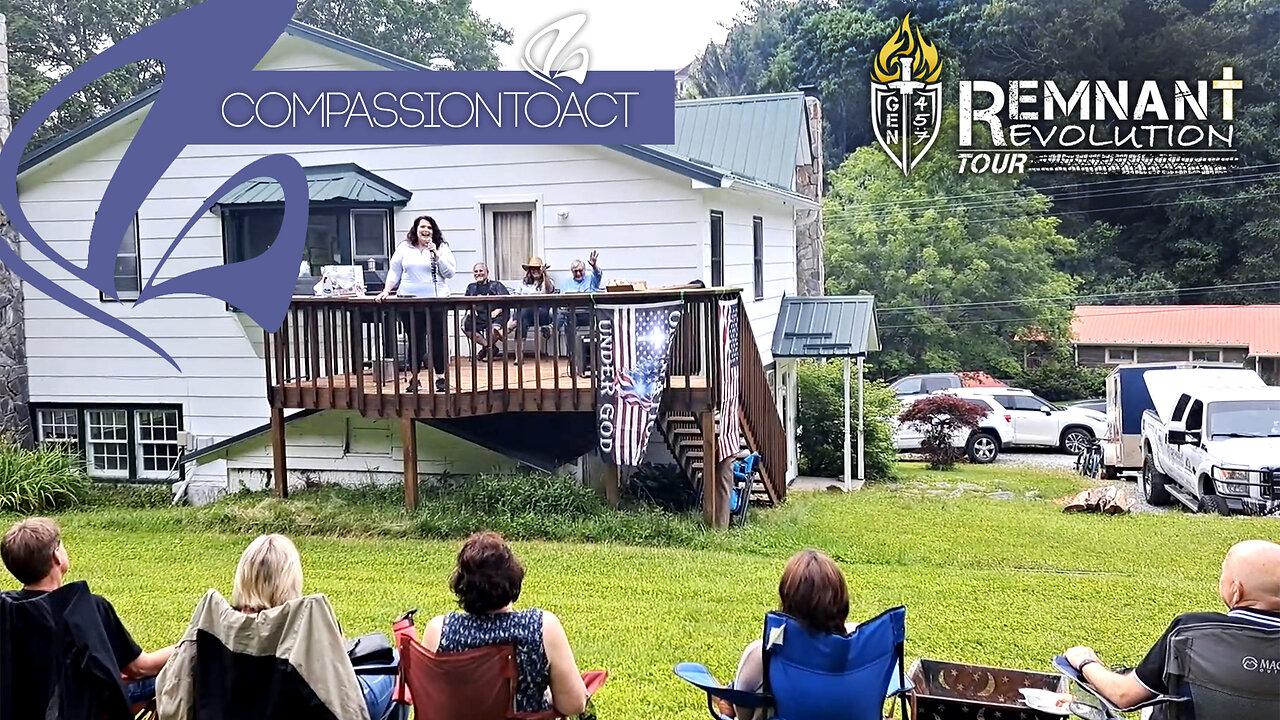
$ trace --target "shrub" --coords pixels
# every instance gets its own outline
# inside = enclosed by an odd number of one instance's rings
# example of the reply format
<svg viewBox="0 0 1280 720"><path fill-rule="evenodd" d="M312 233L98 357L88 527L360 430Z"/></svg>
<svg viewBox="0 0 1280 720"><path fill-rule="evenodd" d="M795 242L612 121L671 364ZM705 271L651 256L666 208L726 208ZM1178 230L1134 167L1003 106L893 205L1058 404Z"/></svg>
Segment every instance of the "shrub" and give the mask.
<svg viewBox="0 0 1280 720"><path fill-rule="evenodd" d="M797 367L798 407L797 423L801 427L798 437L800 473L808 475L835 477L843 474L844 442L843 368L841 361L821 362L802 361ZM897 453L893 445L891 419L899 412L899 404L894 392L881 381L866 381L864 398L864 434L866 441L865 468L868 481L883 481L893 478L896 469ZM856 376L851 376L851 429L853 433L851 451L856 458L857 448L856 426L857 400Z"/></svg>
<svg viewBox="0 0 1280 720"><path fill-rule="evenodd" d="M10 440L0 438L0 511L29 515L67 508L79 502L89 487L89 480L79 459L55 446L41 446L34 450L26 450Z"/></svg>
<svg viewBox="0 0 1280 720"><path fill-rule="evenodd" d="M1059 360L1055 359L1035 368L1024 370L1017 377L1018 385L1034 392L1045 399L1054 402L1105 397L1105 382L1110 369L1102 368L1081 367L1069 360Z"/></svg>
<svg viewBox="0 0 1280 720"><path fill-rule="evenodd" d="M645 463L632 472L628 480L627 493L642 501L667 511L684 512L692 509L696 506L697 493L678 465Z"/></svg>
<svg viewBox="0 0 1280 720"><path fill-rule="evenodd" d="M938 470L949 469L954 463L956 456L953 439L957 434L967 435L966 430L971 431L979 425L989 410L973 402L948 394L941 394L923 398L916 401L901 413L900 419L904 423L913 425L923 433L922 449L931 467Z"/></svg>

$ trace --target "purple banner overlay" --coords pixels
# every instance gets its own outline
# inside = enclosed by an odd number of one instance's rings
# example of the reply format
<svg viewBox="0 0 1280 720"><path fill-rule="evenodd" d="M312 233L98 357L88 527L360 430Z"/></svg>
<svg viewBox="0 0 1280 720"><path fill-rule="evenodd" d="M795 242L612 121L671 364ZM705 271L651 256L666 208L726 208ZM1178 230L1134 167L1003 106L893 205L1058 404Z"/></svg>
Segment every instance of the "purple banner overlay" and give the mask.
<svg viewBox="0 0 1280 720"><path fill-rule="evenodd" d="M45 256L79 280L117 300L113 277L120 241L143 202L179 154L189 145L546 144L666 144L674 141L673 74L668 72L575 71L571 73L411 71L359 72L256 72L255 68L285 30L296 9L296 0L207 0L144 29L107 48L58 82L21 117L0 152L0 204L30 252ZM277 330L287 313L305 238L309 202L305 173L297 160L286 154L271 154L245 165L195 209L141 289L135 305L163 295L194 294L226 301L269 331ZM166 77L105 190L90 233L87 263L81 267L59 254L34 228L19 203L16 180L22 155L41 124L68 98L111 71L148 58L162 62ZM278 181L286 198L282 228L267 252L253 259L201 268L157 283L158 272L200 218L225 192L254 177ZM37 290L73 310L139 342L178 368L169 353L133 326L33 269L8 244L0 241L0 262Z"/></svg>
<svg viewBox="0 0 1280 720"><path fill-rule="evenodd" d="M590 72L581 85L565 80L563 89L520 71L491 72L371 71L367 72L252 72L221 82L214 88L202 88L187 112L186 129L192 144L356 144L379 143L455 144L669 144L674 142L673 76L671 72Z"/></svg>

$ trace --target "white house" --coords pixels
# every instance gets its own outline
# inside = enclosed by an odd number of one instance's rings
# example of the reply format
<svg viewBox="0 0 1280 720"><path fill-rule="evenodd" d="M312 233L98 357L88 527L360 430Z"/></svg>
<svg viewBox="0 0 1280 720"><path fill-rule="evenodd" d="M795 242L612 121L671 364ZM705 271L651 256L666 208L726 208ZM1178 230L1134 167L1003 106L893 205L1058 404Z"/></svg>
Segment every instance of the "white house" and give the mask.
<svg viewBox="0 0 1280 720"><path fill-rule="evenodd" d="M562 281L572 261L597 250L606 279L644 280L651 288L689 283L741 287L752 329L775 387L789 440L794 440L794 370L789 364L775 368L767 353L781 296L795 293L797 213L818 207L795 187L795 168L813 162L804 96L787 94L679 102L676 141L672 146L519 146L189 147L175 161L144 202L118 256L116 285L123 298L133 297L190 215L227 178L257 157L285 151L315 174L333 166L390 193L368 202L339 197L313 204L307 247L350 264L370 254L388 255L418 214L434 215L459 261L451 290L462 295L472 263L486 260L502 280L520 276L512 260L539 254ZM22 242L21 257L40 272L122 318L165 347L182 365L181 373L137 343L79 315L27 285L24 293L31 408L37 441L73 443L85 457L91 474L102 479L188 480L189 497L201 501L240 487L262 487L272 466L261 329L220 300L188 296L159 298L140 305L110 301ZM25 157L18 180L23 211L51 246L73 263L86 263L90 228L105 188L148 110L150 95L144 95ZM345 481L401 477L401 427L391 421L333 410L297 413L288 419L289 473ZM258 66L265 70L425 69L411 62L294 22ZM261 251L242 238L270 212L236 204L204 215L159 273L159 280ZM467 474L511 467L515 460L430 426L416 435L420 472Z"/></svg>

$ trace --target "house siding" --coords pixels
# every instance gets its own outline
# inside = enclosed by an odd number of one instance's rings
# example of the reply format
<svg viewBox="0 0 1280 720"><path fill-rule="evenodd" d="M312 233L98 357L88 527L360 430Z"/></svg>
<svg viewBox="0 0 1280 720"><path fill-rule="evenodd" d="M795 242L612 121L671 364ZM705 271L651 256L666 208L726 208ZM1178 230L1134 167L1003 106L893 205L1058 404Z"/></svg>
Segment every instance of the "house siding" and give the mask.
<svg viewBox="0 0 1280 720"><path fill-rule="evenodd" d="M432 214L453 249L460 272L450 281L451 292L461 295L470 279L467 268L487 257L482 227L486 203L535 202L535 251L551 265L554 280L564 283L570 263L596 249L606 278L646 280L651 287L684 283L697 276L709 280L705 193L720 193L714 204L726 212L727 282L751 291L751 217L766 218L766 300L747 304L753 328L766 356L780 295L795 288L794 226L791 205L772 199L746 199L727 191L695 191L686 178L606 148L586 146L362 146L358 147L196 146L183 149L139 209L139 255L144 283L197 207L228 178L255 159L274 153L289 153L305 166L353 162L413 192L411 203L392 214L392 241L402 238L417 215ZM24 289L31 402L46 403L174 403L182 405L185 429L202 446L263 424L268 419L260 330L249 318L229 311L222 300L193 296L162 297L143 304L99 302L99 292L21 242L21 255L34 269L157 341L182 367L181 373L139 344L67 308L27 284ZM77 266L86 264L89 234L100 199L144 115L145 109L21 176L18 191L27 217L56 252ZM301 430L290 427L288 462L292 471L326 470L345 478L369 468L369 458L346 458L336 418L299 422ZM205 212L155 277L157 282L223 262L221 218ZM499 456L435 431L419 433L423 471L466 472L496 463ZM370 69L369 63L284 35L259 69ZM232 474L262 469L260 448L198 464L188 472L192 498L207 498L225 490ZM399 472L400 457L394 451L376 463L379 472Z"/></svg>
<svg viewBox="0 0 1280 720"><path fill-rule="evenodd" d="M715 209L724 213L724 284L728 287L742 288L746 309L763 363L767 367L772 363L771 346L773 334L783 295L796 295L796 264L794 204L718 190L705 194L701 221L703 281L711 284L710 212ZM764 292L762 300L754 300L754 217L762 217L764 226Z"/></svg>

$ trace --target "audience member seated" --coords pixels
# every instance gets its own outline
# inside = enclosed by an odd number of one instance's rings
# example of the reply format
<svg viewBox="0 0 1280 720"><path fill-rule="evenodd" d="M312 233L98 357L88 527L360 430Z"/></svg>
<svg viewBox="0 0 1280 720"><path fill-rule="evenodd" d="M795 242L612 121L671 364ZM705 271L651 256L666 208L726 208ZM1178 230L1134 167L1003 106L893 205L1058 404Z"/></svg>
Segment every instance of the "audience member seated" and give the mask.
<svg viewBox="0 0 1280 720"><path fill-rule="evenodd" d="M465 318L463 324L464 330L472 340L475 350L473 354L478 359L483 360L491 356L496 357L500 355L499 349L510 308L485 305L475 305ZM509 290L499 281L489 277L489 269L485 263L479 262L473 266L473 276L476 280L468 285L465 292L465 296L509 296Z"/></svg>
<svg viewBox="0 0 1280 720"><path fill-rule="evenodd" d="M275 534L256 537L243 553L236 568L230 605L212 588L201 601L172 661L159 678L158 711L161 720L191 717L190 712L197 704L204 709L217 702L231 709L244 710L246 704L269 717L349 715L353 705L364 706L371 720L380 720L390 713L394 676L356 677L345 652L339 624L324 595L304 596L301 560L295 545L284 535ZM215 698L196 686L201 662L206 663L204 673L216 664L227 697ZM197 647L210 641L223 643L222 649L206 644L203 650L218 649L220 657L197 660ZM258 688L271 688L270 697L245 697ZM285 705L309 702L317 715L307 715L307 708ZM295 687L298 673L309 690ZM282 652L300 653L298 657L277 656Z"/></svg>
<svg viewBox="0 0 1280 720"><path fill-rule="evenodd" d="M1067 660L1107 700L1119 707L1132 707L1169 692L1165 682L1166 662L1170 636L1179 628L1200 623L1216 623L1244 628L1280 628L1280 545L1268 541L1250 540L1238 543L1231 548L1224 559L1218 585L1218 595L1229 611L1225 614L1218 612L1191 612L1177 616L1135 669L1124 673L1115 672L1103 663L1092 648L1083 645L1071 648L1064 653ZM1156 705L1152 716L1163 716L1163 706Z"/></svg>
<svg viewBox="0 0 1280 720"><path fill-rule="evenodd" d="M848 623L849 597L845 576L834 561L819 550L807 549L792 556L784 568L779 585L780 611L812 630L846 637L856 627L856 623ZM742 655L731 688L760 694L764 686L762 651L762 641L758 638L747 645ZM724 715L745 720L757 720L765 716L766 710L751 708L737 708L717 699L717 709Z"/></svg>
<svg viewBox="0 0 1280 720"><path fill-rule="evenodd" d="M469 537L459 552L450 584L463 611L435 617L424 628L422 644L429 650L442 654L461 652L484 646L509 644L514 646L519 677L516 692L516 711L524 713L542 712L553 708L565 716L583 713L588 697L586 687L577 667L566 633L559 619L550 612L535 608L517 610L513 606L520 594L524 569L502 537L491 531Z"/></svg>
<svg viewBox="0 0 1280 720"><path fill-rule="evenodd" d="M39 598L62 588L69 566L69 554L62 540L59 526L52 519L36 517L19 521L10 527L0 542L0 555L6 568L23 585L22 589L3 593L7 600L23 601ZM152 652L144 652L134 640L117 615L111 603L100 595L86 594L89 604L105 632L98 638L105 647L84 648L90 655L101 658L109 665L110 672L128 681L125 686L125 697L131 706L149 701L155 694L155 678L174 651L174 645ZM35 703L43 702L33 693L28 699ZM15 698L20 708L25 701L20 695ZM15 711L15 717L23 717L24 713ZM17 653L23 652L21 648L10 648Z"/></svg>
<svg viewBox="0 0 1280 720"><path fill-rule="evenodd" d="M526 270L523 282L515 290L515 295L524 296L554 294L557 290L554 283L546 272L549 266L545 265L540 257L534 256L522 267ZM553 320L551 307L523 307L518 314L518 318L510 319L507 326L509 331L518 329L517 340L522 343L529 326L540 325L543 337L549 339Z"/></svg>
<svg viewBox="0 0 1280 720"><path fill-rule="evenodd" d="M598 252L593 249L588 259L591 269L590 275L586 274L586 265L580 260L575 260L570 267L572 279L566 283L562 290L563 293L593 293L601 290L602 272L598 265ZM572 323L573 327L591 326L591 309L586 307L572 309L562 308L557 312L556 325L558 332L566 336L566 343L572 342L572 333L567 331L570 326L570 314L573 314Z"/></svg>

